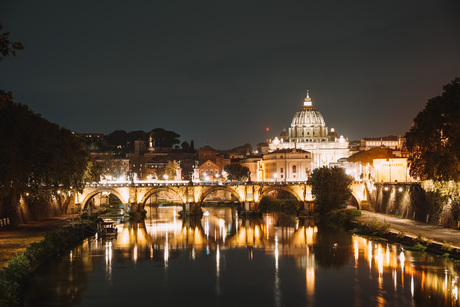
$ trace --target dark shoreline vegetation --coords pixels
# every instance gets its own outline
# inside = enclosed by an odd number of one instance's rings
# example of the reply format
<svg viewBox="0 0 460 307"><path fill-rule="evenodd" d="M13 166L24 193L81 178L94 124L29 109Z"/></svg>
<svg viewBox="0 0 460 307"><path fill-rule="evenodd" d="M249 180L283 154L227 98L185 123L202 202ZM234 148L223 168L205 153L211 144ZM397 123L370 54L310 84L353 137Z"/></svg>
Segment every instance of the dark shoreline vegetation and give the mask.
<svg viewBox="0 0 460 307"><path fill-rule="evenodd" d="M58 259L73 248L95 233L95 229L94 225L88 224L82 224L75 227L60 228L55 231L46 233L44 239L40 242L30 244L25 251L17 254L9 260L7 265L0 270L0 306L22 306L24 297L28 289L33 272L39 267L55 259Z"/></svg>

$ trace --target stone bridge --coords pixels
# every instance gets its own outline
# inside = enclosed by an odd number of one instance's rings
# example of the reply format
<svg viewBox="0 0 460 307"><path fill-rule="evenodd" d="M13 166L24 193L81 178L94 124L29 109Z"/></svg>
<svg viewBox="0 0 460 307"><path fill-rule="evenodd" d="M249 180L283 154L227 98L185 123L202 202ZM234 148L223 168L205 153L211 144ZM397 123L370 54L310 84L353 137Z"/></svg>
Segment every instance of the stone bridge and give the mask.
<svg viewBox="0 0 460 307"><path fill-rule="evenodd" d="M242 204L246 210L251 210L257 207L262 197L273 191L285 191L293 195L304 209L310 209L306 207L312 204L313 200L311 192L311 186L303 181L296 182L292 181L288 182L190 182L186 181L178 182L157 182L148 181L144 182L126 183L106 182L87 184L83 192L76 195L75 203L81 208L85 208L90 200L100 193L106 194L113 194L120 200L125 208L129 205L143 208L150 197L161 192L165 192L170 195L173 195L175 200L179 200L183 207L187 209L187 205L194 206L200 206L205 199L213 193L222 190L228 192ZM367 205L368 199L368 191L365 183L361 182L354 182L351 187L352 193L356 206L360 208Z"/></svg>

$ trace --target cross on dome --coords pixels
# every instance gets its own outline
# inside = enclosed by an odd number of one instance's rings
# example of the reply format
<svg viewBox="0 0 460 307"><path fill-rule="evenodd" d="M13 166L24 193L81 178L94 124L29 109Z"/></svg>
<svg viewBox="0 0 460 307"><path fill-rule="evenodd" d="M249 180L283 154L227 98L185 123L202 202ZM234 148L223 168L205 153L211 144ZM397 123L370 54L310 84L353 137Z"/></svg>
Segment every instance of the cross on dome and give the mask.
<svg viewBox="0 0 460 307"><path fill-rule="evenodd" d="M307 89L307 94L305 99L304 102L304 107L311 107L312 105L312 101L309 95L309 91Z"/></svg>

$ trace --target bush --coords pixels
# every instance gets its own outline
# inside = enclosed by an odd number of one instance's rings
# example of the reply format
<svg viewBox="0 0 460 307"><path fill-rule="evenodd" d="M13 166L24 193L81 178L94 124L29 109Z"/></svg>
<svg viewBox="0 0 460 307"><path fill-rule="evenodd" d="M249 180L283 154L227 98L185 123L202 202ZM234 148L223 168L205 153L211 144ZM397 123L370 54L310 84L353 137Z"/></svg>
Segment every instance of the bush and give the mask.
<svg viewBox="0 0 460 307"><path fill-rule="evenodd" d="M421 243L417 243L412 246L407 246L406 249L412 251L421 252L425 252L427 248L427 246L421 244Z"/></svg>
<svg viewBox="0 0 460 307"><path fill-rule="evenodd" d="M54 232L46 233L43 241L37 243L33 243L29 245L24 253L20 253L16 255L8 262L7 266L0 270L0 306L18 306L22 305L22 300L28 286L32 271L39 266L47 262L54 257L61 255L83 241L87 236L95 234L92 232L86 232L84 228L70 228Z"/></svg>
<svg viewBox="0 0 460 307"><path fill-rule="evenodd" d="M356 209L338 209L332 211L327 214L327 221L330 222L334 223L339 224L345 227L349 227L353 224L351 223L356 220L356 218L361 216L361 211Z"/></svg>
<svg viewBox="0 0 460 307"><path fill-rule="evenodd" d="M390 224L384 221L379 221L375 218L368 224L361 225L354 231L360 234L372 236L383 236L387 234L389 232L390 228Z"/></svg>
<svg viewBox="0 0 460 307"><path fill-rule="evenodd" d="M297 210L298 203L296 199L273 199L269 197L263 197L259 203L259 210L262 212L282 212L287 213L294 214L298 211Z"/></svg>

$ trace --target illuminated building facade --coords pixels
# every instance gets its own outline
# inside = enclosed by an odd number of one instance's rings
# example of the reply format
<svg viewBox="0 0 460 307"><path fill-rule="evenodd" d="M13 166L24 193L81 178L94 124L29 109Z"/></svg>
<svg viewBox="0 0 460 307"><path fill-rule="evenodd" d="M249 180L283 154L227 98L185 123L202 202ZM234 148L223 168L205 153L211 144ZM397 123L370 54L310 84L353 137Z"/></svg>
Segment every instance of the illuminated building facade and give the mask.
<svg viewBox="0 0 460 307"><path fill-rule="evenodd" d="M284 149L299 149L311 152L312 156L311 169L329 165L331 163L336 163L339 159L350 156L349 143L342 135L339 138L333 127L329 132L323 117L320 112L313 107L312 101L307 90L307 95L304 101L303 107L294 115L291 125L288 131L284 130L279 137L269 141L269 152Z"/></svg>
<svg viewBox="0 0 460 307"><path fill-rule="evenodd" d="M404 148L405 144L405 138L398 137L396 136L391 135L389 136L373 138L363 138L362 137L360 146L362 150L367 149L378 147L385 147L395 149L399 149Z"/></svg>
<svg viewBox="0 0 460 307"><path fill-rule="evenodd" d="M311 161L312 153L299 149L280 149L264 155L262 160L259 161L257 165L257 181L307 181L311 171Z"/></svg>
<svg viewBox="0 0 460 307"><path fill-rule="evenodd" d="M392 158L388 159L373 159L373 164L375 171L375 182L403 182L412 181L412 179L409 175L409 170L407 158Z"/></svg>

